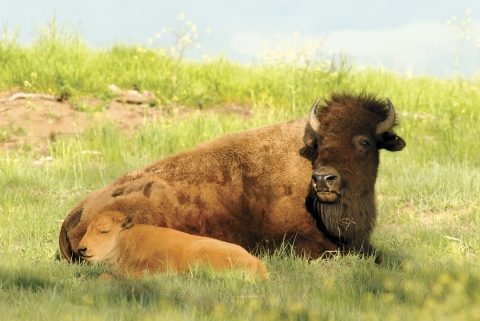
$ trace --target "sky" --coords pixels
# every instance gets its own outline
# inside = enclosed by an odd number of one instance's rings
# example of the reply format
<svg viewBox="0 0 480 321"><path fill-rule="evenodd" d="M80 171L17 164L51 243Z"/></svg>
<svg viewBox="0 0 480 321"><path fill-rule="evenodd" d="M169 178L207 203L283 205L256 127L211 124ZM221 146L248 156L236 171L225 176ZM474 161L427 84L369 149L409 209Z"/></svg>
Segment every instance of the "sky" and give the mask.
<svg viewBox="0 0 480 321"><path fill-rule="evenodd" d="M31 42L39 26L46 25L54 16L60 25L69 26L79 31L85 41L94 47L107 47L117 42L149 46L148 38L152 38L160 45L169 48L174 42L162 31L163 27L176 29L180 13L185 15L185 21L192 21L201 36L201 47L196 54L218 55L223 54L232 60L244 63L258 62L258 54L267 46L274 49L279 34L283 42L292 41L294 32L298 34L296 42L298 48L309 38L315 43L322 43L321 51L325 53L346 54L351 62L358 66L377 66L407 74L451 77L456 70L465 77L480 71L480 53L477 40L480 36L480 0L364 0L360 1L330 0L202 0L129 0L0 0L0 23L9 30L19 29L19 42L23 44ZM468 39L460 39L460 25L471 8ZM454 67L459 47L458 68ZM203 33L208 29L212 30L210 34ZM159 38L154 37L158 33L163 35Z"/></svg>

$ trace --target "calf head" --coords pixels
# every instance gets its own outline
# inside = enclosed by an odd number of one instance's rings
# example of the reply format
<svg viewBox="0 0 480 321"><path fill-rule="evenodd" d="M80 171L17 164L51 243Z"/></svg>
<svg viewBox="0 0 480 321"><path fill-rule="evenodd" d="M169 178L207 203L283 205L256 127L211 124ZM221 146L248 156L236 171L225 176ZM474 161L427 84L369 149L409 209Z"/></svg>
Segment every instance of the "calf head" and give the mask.
<svg viewBox="0 0 480 321"><path fill-rule="evenodd" d="M322 226L326 233L355 249L362 249L362 243L367 240L373 228L376 218L376 212L374 196L374 189L379 163L379 150L398 151L402 150L406 145L403 139L397 136L392 130L395 125L395 111L392 102L387 98L386 102L376 99L375 96L363 93L357 96L345 94L333 94L330 100L321 105L321 99L317 100L313 106L309 115L309 120L303 139L308 148L312 149L312 161L313 169L310 193L306 203L310 200L312 209L321 220Z"/></svg>
<svg viewBox="0 0 480 321"><path fill-rule="evenodd" d="M103 261L114 248L117 240L118 235L122 230L133 226L131 217L115 211L108 211L99 215L90 223L84 236L80 242L77 251L84 260L94 263Z"/></svg>

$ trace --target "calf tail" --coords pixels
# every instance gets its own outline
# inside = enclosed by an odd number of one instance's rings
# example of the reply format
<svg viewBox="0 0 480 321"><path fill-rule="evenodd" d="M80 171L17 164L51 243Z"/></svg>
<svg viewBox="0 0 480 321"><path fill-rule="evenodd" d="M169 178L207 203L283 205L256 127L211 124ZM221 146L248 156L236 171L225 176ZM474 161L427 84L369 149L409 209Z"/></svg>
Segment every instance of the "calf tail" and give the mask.
<svg viewBox="0 0 480 321"><path fill-rule="evenodd" d="M79 260L78 259L78 255L74 252L72 251L70 242L67 233L67 232L65 227L63 223L60 230L59 239L59 246L62 260L63 259L65 259L71 262Z"/></svg>
<svg viewBox="0 0 480 321"><path fill-rule="evenodd" d="M71 254L71 248L70 244L64 224L63 223L60 230L59 239L59 246L62 260L63 259L65 259L70 260Z"/></svg>
<svg viewBox="0 0 480 321"><path fill-rule="evenodd" d="M73 228L74 229L77 226L81 218L83 211L83 204L81 203L74 208L64 220L60 230L59 237L59 246L62 260L63 258L71 262L79 262L83 260L80 257L72 248L71 242L67 232L67 227L71 234Z"/></svg>

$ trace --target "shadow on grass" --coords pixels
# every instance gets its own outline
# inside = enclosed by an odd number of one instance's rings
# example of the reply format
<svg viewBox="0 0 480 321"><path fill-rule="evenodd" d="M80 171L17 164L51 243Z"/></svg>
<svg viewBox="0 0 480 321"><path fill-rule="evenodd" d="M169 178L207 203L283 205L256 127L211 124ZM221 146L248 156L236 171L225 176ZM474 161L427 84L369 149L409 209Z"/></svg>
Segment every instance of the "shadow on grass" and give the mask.
<svg viewBox="0 0 480 321"><path fill-rule="evenodd" d="M161 300L168 296L166 291L163 286L160 285L158 281L148 280L125 280L123 281L116 281L111 283L107 290L106 294L109 302L114 304L135 303L142 306L147 306L151 304L156 304Z"/></svg>
<svg viewBox="0 0 480 321"><path fill-rule="evenodd" d="M21 268L14 271L0 268L0 289L5 290L12 290L16 289L21 290L26 290L30 291L35 292L41 291L47 289L52 289L58 286L58 283L43 271L37 271L33 269L29 268Z"/></svg>

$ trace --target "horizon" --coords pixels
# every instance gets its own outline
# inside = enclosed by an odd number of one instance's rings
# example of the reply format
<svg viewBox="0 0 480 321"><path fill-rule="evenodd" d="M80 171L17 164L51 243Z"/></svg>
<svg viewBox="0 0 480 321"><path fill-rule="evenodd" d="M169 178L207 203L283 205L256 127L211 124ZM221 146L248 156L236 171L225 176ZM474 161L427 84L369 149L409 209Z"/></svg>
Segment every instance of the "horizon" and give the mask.
<svg viewBox="0 0 480 321"><path fill-rule="evenodd" d="M335 2L306 0L294 2L290 0L278 1L267 0L254 2L250 0L225 2L210 0L199 3L192 0L168 1L140 0L136 2L106 0L102 1L87 0L80 4L70 0L39 0L33 6L26 0L8 0L0 12L0 18L5 30L19 30L18 42L23 45L33 41L35 29L46 24L55 17L59 26L69 26L78 31L87 44L100 48L119 43L149 46L149 37L168 49L173 39L166 38L162 28L175 28L179 14L184 14L185 18L197 26L200 34L209 28L212 32L201 40L201 51L189 53L188 57L198 59L204 54L212 56L223 54L231 60L243 63L259 62L258 54L265 48L265 43L273 49L279 35L286 42L292 43L296 32L299 45L310 39L315 43L324 42L321 49L323 55L344 53L355 66L374 66L411 75L431 75L446 78L455 74L455 68L463 76L471 76L479 72L480 48L480 30L476 16L480 11L480 3L470 0L449 1L413 0L404 1L400 4L392 1L370 0L356 6L350 1L339 1ZM460 34L462 22L466 22L467 9L471 9L467 28L471 30L461 42ZM155 35L160 32L163 36L158 40ZM457 31L451 27L458 24ZM454 67L457 59L458 68Z"/></svg>

